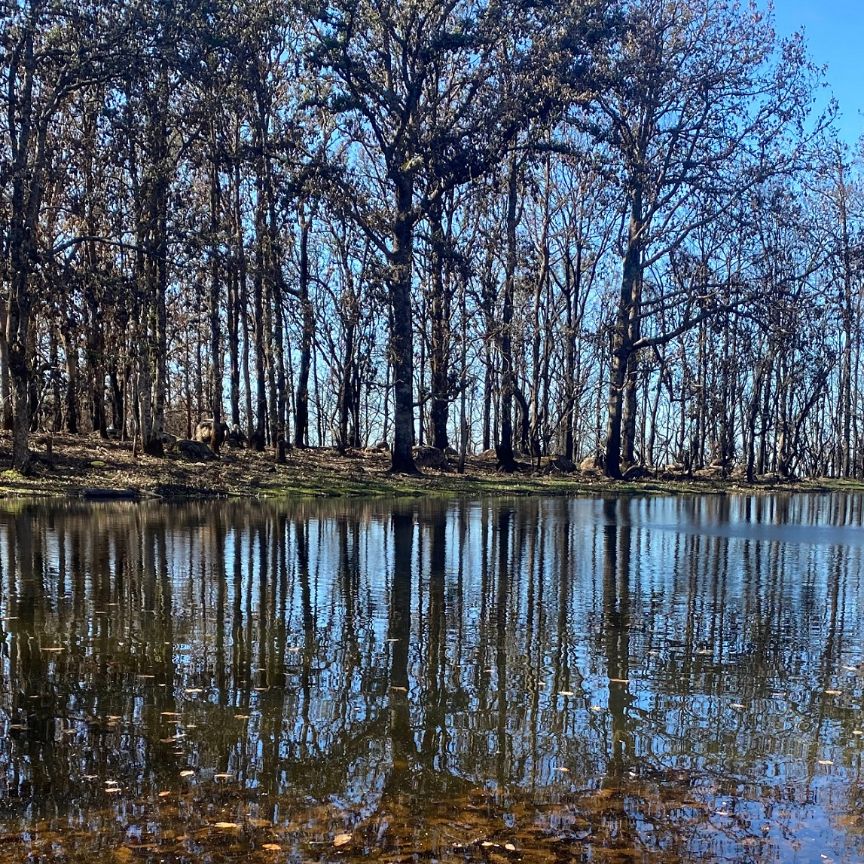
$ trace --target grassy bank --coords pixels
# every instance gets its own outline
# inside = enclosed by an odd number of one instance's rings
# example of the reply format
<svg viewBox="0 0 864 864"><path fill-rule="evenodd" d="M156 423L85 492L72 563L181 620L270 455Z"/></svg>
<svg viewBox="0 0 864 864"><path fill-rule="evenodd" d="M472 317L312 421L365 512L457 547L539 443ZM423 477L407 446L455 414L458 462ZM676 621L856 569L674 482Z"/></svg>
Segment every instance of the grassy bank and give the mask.
<svg viewBox="0 0 864 864"><path fill-rule="evenodd" d="M451 469L424 468L419 477L389 476L387 453L361 451L340 455L331 450L289 451L286 465L274 465L272 454L226 450L218 462L193 463L175 453L162 459L132 454L131 445L85 436L54 436L49 450L47 439L35 442L33 470L25 477L10 469L11 441L0 437L0 496L101 497L120 496L169 499L235 497L345 497L559 495L592 495L608 493L662 494L788 491L864 491L864 484L853 481L824 480L782 481L768 476L751 485L738 478L703 477L691 478L647 478L631 482L611 481L598 475L582 473L564 474L538 472L527 466L512 476L496 472L494 459L469 458L462 476Z"/></svg>

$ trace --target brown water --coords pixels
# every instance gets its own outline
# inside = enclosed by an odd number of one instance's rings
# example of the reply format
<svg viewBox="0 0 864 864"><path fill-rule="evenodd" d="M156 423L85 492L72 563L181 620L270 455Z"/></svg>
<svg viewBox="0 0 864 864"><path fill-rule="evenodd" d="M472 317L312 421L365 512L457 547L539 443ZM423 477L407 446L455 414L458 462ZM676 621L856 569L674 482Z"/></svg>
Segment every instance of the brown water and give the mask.
<svg viewBox="0 0 864 864"><path fill-rule="evenodd" d="M127 862L476 861L864 861L864 679L855 668L864 658L862 496L794 496L369 504L22 505L0 512L0 862Z"/></svg>

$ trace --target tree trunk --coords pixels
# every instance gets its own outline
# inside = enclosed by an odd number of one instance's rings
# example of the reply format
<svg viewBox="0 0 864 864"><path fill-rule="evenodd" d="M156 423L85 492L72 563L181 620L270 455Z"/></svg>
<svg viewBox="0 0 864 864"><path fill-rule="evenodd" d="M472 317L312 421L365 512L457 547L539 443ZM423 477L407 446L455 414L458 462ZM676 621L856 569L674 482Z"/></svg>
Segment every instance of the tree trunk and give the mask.
<svg viewBox="0 0 864 864"><path fill-rule="evenodd" d="M499 469L510 473L517 469L513 447L513 398L515 386L512 350L512 326L516 268L517 264L518 184L519 169L515 155L511 162L508 186L506 225L506 261L503 291L500 339L500 361L501 367L499 437L496 448Z"/></svg>
<svg viewBox="0 0 864 864"><path fill-rule="evenodd" d="M634 307L641 278L641 259L643 226L641 192L636 191L632 205L627 248L623 264L621 284L615 323L612 335L611 370L607 404L607 430L605 452L605 471L608 477L621 478L622 436L622 421L628 372L631 368L633 316L639 314L638 307Z"/></svg>
<svg viewBox="0 0 864 864"><path fill-rule="evenodd" d="M309 398L309 378L315 323L313 310L309 295L309 271L308 242L311 229L311 218L306 218L302 202L299 211L300 229L299 296L302 318L302 330L300 352L300 361L295 399L295 447L304 448L308 446ZM345 432L340 432L340 436L346 434L341 440L343 446L347 443L347 419L344 423ZM340 406L340 430L343 425L341 415L342 409ZM346 369L350 364L346 356L344 363Z"/></svg>
<svg viewBox="0 0 864 864"><path fill-rule="evenodd" d="M450 394L449 368L450 364L450 324L451 302L449 287L445 282L445 265L446 241L443 225L441 203L439 199L430 210L429 219L431 230L431 293L429 306L430 322L430 346L429 357L431 398L430 417L432 433L431 445L443 451L449 446L447 427L449 416Z"/></svg>
<svg viewBox="0 0 864 864"><path fill-rule="evenodd" d="M413 329L411 297L413 246L413 177L403 174L396 177L396 212L388 284L391 309L390 360L393 371L394 405L394 439L391 454L391 473L418 474L413 458Z"/></svg>

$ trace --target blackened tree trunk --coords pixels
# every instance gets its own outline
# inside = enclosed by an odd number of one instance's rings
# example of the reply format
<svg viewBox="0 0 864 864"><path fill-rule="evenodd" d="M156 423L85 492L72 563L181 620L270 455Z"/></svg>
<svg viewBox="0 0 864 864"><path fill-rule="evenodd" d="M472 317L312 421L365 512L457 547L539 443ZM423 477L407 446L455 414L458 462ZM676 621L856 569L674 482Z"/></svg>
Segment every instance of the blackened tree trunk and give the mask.
<svg viewBox="0 0 864 864"><path fill-rule="evenodd" d="M411 296L414 216L413 209L414 188L412 175L403 173L395 177L395 214L388 280L389 299L391 308L390 361L393 373L394 409L394 437L391 455L391 473L418 474L412 453L414 417L413 408L413 328Z"/></svg>
<svg viewBox="0 0 864 864"><path fill-rule="evenodd" d="M449 445L447 429L451 396L450 392L451 304L450 286L446 279L447 244L443 224L441 200L437 199L430 209L429 218L431 229L431 293L429 305L430 329L430 346L429 357L431 396L430 418L432 430L432 446L444 451Z"/></svg>
<svg viewBox="0 0 864 864"><path fill-rule="evenodd" d="M210 331L210 359L211 411L213 422L213 432L211 438L211 446L217 454L224 436L222 431L223 371L220 309L221 305L221 280L219 226L219 220L221 193L216 153L215 131L211 121L210 132L210 193L209 197L210 223L209 227L210 239L209 327Z"/></svg>
<svg viewBox="0 0 864 864"><path fill-rule="evenodd" d="M308 446L309 398L309 378L315 326L314 312L309 294L309 264L308 245L311 228L311 216L307 217L302 202L299 209L300 232L299 269L298 289L302 320L302 327L300 351L300 358L295 399L295 447L304 448ZM340 429L342 425L342 410L340 406ZM344 361L347 367L349 361L347 356Z"/></svg>
<svg viewBox="0 0 864 864"><path fill-rule="evenodd" d="M502 303L499 346L501 375L500 392L499 431L496 453L500 470L507 472L516 471L516 465L513 444L513 402L515 387L512 347L512 327L517 259L518 189L519 166L515 155L511 160L509 176L506 218L506 259Z"/></svg>
<svg viewBox="0 0 864 864"><path fill-rule="evenodd" d="M622 428L623 411L628 372L632 372L633 343L632 338L633 317L639 314L638 308L634 308L634 302L637 298L641 279L642 235L644 230L641 193L637 190L632 199L628 239L623 265L621 283L612 338L611 370L607 402L607 431L605 451L605 472L611 478L621 478Z"/></svg>

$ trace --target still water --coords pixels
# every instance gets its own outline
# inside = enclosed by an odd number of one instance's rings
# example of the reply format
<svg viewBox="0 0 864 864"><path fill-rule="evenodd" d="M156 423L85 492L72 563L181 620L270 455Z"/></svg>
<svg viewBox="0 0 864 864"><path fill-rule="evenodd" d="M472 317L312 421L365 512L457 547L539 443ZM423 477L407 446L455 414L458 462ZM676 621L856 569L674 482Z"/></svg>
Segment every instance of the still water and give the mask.
<svg viewBox="0 0 864 864"><path fill-rule="evenodd" d="M0 862L281 862L864 861L864 670L864 537L861 495L800 495L453 502L142 505L9 505L0 516Z"/></svg>

